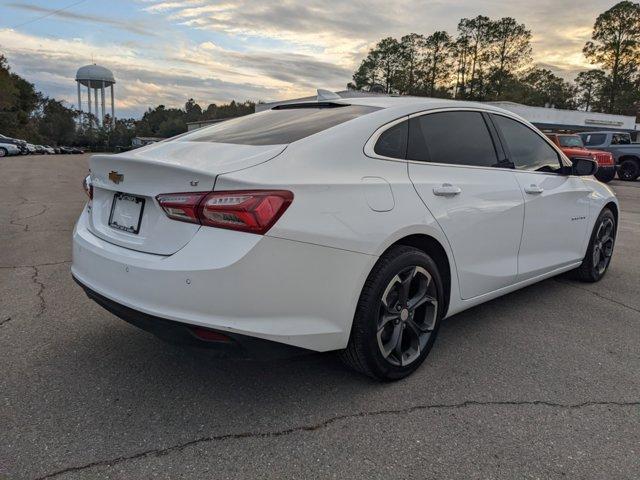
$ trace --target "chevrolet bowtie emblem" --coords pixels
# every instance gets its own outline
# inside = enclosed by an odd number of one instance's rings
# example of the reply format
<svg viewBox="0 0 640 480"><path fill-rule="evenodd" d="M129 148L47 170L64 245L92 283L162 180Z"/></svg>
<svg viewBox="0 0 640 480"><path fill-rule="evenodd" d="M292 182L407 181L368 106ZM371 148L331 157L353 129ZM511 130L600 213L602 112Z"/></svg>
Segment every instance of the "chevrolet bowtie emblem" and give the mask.
<svg viewBox="0 0 640 480"><path fill-rule="evenodd" d="M108 177L113 183L118 184L123 181L124 177L124 175L119 173L116 171L111 171L108 176Z"/></svg>

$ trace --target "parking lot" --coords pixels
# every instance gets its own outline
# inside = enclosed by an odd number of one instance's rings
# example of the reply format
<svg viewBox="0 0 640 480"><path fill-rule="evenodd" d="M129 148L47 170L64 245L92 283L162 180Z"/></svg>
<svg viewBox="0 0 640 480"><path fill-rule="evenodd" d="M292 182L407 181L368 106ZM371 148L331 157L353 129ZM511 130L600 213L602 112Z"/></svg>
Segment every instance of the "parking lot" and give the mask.
<svg viewBox="0 0 640 480"><path fill-rule="evenodd" d="M639 478L640 466L640 183L611 182L623 206L616 248L609 274L599 284L581 284L564 277L548 280L445 320L430 358L414 375L398 383L381 384L346 370L333 354L316 354L293 359L264 362L215 359L211 352L170 346L112 316L87 298L69 276L72 227L85 201L80 181L87 173L87 155L58 155L0 158L0 472L10 479L280 478Z"/></svg>

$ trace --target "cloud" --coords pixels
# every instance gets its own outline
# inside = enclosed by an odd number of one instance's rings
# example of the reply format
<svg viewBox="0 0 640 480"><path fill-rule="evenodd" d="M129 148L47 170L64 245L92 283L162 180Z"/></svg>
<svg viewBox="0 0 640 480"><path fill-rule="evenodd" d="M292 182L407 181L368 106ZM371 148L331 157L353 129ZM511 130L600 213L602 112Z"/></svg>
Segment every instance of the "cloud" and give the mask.
<svg viewBox="0 0 640 480"><path fill-rule="evenodd" d="M268 52L238 53L207 45L203 48L190 44L174 45L173 56L162 59L162 68L158 68L157 52L146 47L128 46L113 43L97 45L70 39L62 39L43 41L38 37L5 29L0 31L0 43L14 69L34 83L48 95L65 100L71 104L77 103L74 79L76 70L92 55L100 59L100 63L113 71L116 78L116 109L120 115L139 115L148 108L162 103L168 106L181 106L190 96L205 106L213 102L220 103L232 100L272 100L305 95L319 83L327 84L328 79L334 82L332 86L339 89L343 78L349 75L349 71L301 54L275 54ZM164 51L165 45L158 45L159 50Z"/></svg>
<svg viewBox="0 0 640 480"><path fill-rule="evenodd" d="M611 6L613 0L540 0L534 5L526 1L468 0L281 0L274 2L259 0L137 0L131 5L136 22L65 11L54 13L58 18L76 22L88 22L111 27L86 34L75 31L54 38L44 27L31 34L0 29L0 43L12 66L46 93L75 102L75 70L93 57L115 72L117 108L127 115L138 115L148 107L163 103L168 106L180 106L191 96L202 104L248 99L269 101L312 94L315 88L343 89L369 48L385 36L399 37L411 32L426 34L443 29L454 35L460 18L482 14L495 18L511 15L533 31L534 61L570 79L578 72L591 67L582 54L582 47L589 38L596 16ZM36 5L15 2L7 4L10 8L49 14L55 10Z"/></svg>
<svg viewBox="0 0 640 480"><path fill-rule="evenodd" d="M321 0L265 2L261 0L238 0L231 2L197 0L190 2L147 1L145 9L151 13L162 14L165 19L177 24L238 38L277 40L285 43L291 51L313 54L325 61L353 70L368 48L385 35L399 37L410 32L429 34L436 30L446 30L454 34L460 18L483 14L494 18L512 16L533 30L534 58L538 61L557 66L559 72L589 67L581 52L582 46L589 39L595 16L610 6L610 2L602 0L589 0L578 3L572 0L540 0L533 9L525 1L500 2L485 0L471 3L465 0L383 0L351 1Z"/></svg>
<svg viewBox="0 0 640 480"><path fill-rule="evenodd" d="M76 13L72 11L49 8L31 4L21 3L6 3L5 6L16 9L31 12L41 13L67 20L83 22L88 22L105 25L140 35L149 36L157 35L150 29L133 22L125 22L104 17Z"/></svg>

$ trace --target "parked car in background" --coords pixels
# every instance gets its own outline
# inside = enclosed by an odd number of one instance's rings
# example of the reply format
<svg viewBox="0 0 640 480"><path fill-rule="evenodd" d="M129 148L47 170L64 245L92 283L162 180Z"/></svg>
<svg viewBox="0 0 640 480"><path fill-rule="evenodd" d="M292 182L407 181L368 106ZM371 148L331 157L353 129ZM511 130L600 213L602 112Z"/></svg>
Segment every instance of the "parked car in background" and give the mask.
<svg viewBox="0 0 640 480"><path fill-rule="evenodd" d="M511 112L479 103L409 97L379 97L343 99L283 105L195 130L169 140L116 155L92 155L84 185L88 201L74 229L71 273L92 299L124 320L172 341L198 342L227 352L274 348L276 343L316 351L340 350L343 360L354 369L378 379L397 380L415 371L432 349L441 320L466 309L568 270L585 282L601 280L613 254L619 210L614 192L593 177L597 162L579 156L572 161L535 127Z"/></svg>
<svg viewBox="0 0 640 480"><path fill-rule="evenodd" d="M625 132L597 131L599 132L591 132L579 133L587 149L592 149L603 150L611 153L613 156L617 165L618 176L621 180L632 181L637 179L640 175L640 144L636 144L632 143L630 134Z"/></svg>
<svg viewBox="0 0 640 480"><path fill-rule="evenodd" d="M20 150L17 145L16 145L12 143L4 143L3 139L0 139L0 157L3 157L13 155L18 155L20 154Z"/></svg>
<svg viewBox="0 0 640 480"><path fill-rule="evenodd" d="M44 153L47 154L54 154L56 153L54 148L50 146L46 145L44 147L43 145Z"/></svg>
<svg viewBox="0 0 640 480"><path fill-rule="evenodd" d="M14 144L19 150L21 155L22 154L28 154L27 143L26 141L5 136L0 134L0 141L3 143Z"/></svg>
<svg viewBox="0 0 640 480"><path fill-rule="evenodd" d="M59 149L61 154L69 154L73 153L73 149L70 147L64 146L60 146Z"/></svg>
<svg viewBox="0 0 640 480"><path fill-rule="evenodd" d="M36 149L35 145L31 144L32 143L27 143L26 146L29 154L35 154L37 153L37 149Z"/></svg>
<svg viewBox="0 0 640 480"><path fill-rule="evenodd" d="M598 164L598 170L595 175L597 179L606 184L615 177L616 169L616 165L612 154L606 151L592 150L585 148L582 138L576 134L546 134L569 158L576 157L582 157L593 158Z"/></svg>
<svg viewBox="0 0 640 480"><path fill-rule="evenodd" d="M84 152L84 150L82 148L78 147L74 147L71 149L71 153L76 154L83 154Z"/></svg>

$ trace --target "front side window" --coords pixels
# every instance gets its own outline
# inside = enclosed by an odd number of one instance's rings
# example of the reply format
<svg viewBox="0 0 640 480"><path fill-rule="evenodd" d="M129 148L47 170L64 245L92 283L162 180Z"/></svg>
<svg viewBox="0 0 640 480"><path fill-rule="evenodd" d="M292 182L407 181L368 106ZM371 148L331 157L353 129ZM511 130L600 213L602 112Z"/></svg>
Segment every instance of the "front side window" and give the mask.
<svg viewBox="0 0 640 480"><path fill-rule="evenodd" d="M250 145L271 145L288 144L374 111L380 109L376 107L353 105L331 104L324 106L309 104L284 105L262 112L224 121L209 127L203 128L176 138L175 141L190 141L224 143Z"/></svg>
<svg viewBox="0 0 640 480"><path fill-rule="evenodd" d="M606 135L604 134L582 134L582 137L586 146L595 146L604 144L606 140Z"/></svg>
<svg viewBox="0 0 640 480"><path fill-rule="evenodd" d="M559 172L561 165L559 155L541 136L535 133L532 129L517 121L510 118L498 115L492 115L494 122L501 132L507 148L509 151L511 160L514 164L516 169L543 172Z"/></svg>
<svg viewBox="0 0 640 480"><path fill-rule="evenodd" d="M582 139L576 135L567 136L569 135L562 135L558 137L560 146L567 148L583 148L584 146Z"/></svg>
<svg viewBox="0 0 640 480"><path fill-rule="evenodd" d="M487 126L481 112L457 111L428 114L410 119L409 124L409 140L407 152L407 159L438 163L489 167L497 165L497 154Z"/></svg>

